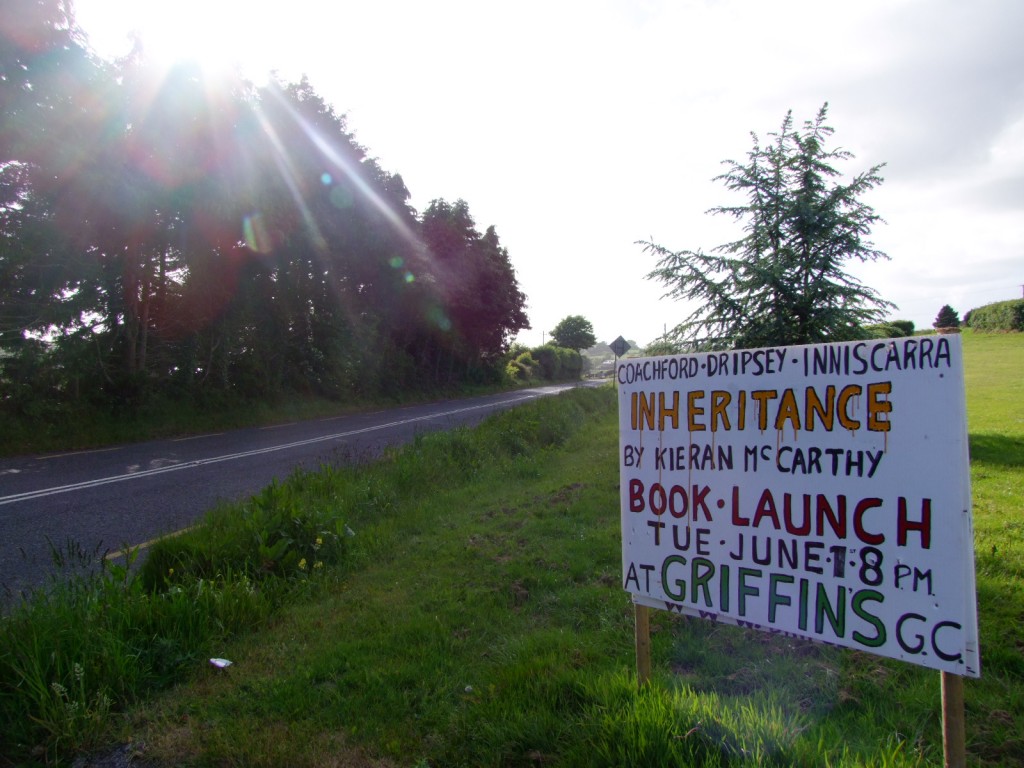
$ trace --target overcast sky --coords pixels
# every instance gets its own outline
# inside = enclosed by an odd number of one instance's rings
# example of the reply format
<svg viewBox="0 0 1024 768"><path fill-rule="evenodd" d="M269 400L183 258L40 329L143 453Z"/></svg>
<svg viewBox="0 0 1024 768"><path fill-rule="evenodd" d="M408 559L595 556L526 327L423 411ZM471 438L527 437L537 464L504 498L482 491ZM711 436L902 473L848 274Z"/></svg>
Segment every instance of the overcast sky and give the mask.
<svg viewBox="0 0 1024 768"><path fill-rule="evenodd" d="M740 202L714 181L724 158L744 159L752 130L762 136L778 128L788 109L799 124L829 101L834 144L857 155L840 168L849 176L883 161L885 182L866 199L887 222L875 227L872 240L891 260L848 269L900 308L891 315L927 329L946 302L962 314L979 305L1024 296L1024 2L1009 0L860 0L843 4L818 0L598 0L371 2L173 0L77 0L78 19L101 54L124 53L132 26L170 51L229 53L255 78L272 67L286 80L307 74L317 92L348 118L350 129L385 169L402 175L420 211L434 198L465 199L481 231L493 224L515 267L533 328L519 338L538 345L562 317L578 313L590 320L600 341L622 335L644 345L689 314L686 307L661 297L665 288L644 278L655 263L635 242L647 238L674 250L712 247L741 236L735 223L705 214L711 206Z"/></svg>

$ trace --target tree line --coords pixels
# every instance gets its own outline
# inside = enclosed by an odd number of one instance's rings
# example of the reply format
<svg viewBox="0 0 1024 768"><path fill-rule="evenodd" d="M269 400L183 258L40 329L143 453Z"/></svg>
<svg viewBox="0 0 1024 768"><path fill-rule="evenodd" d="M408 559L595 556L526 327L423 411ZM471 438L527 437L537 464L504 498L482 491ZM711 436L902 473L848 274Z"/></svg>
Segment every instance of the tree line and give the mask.
<svg viewBox="0 0 1024 768"><path fill-rule="evenodd" d="M194 64L161 70L140 51L112 64L90 54L65 4L56 0L15 0L0 27L0 410L25 415L46 400L128 409L150 397L272 399L288 392L335 398L370 396L501 380L511 339L529 324L514 267L493 226L480 231L465 201L433 200L422 213L414 209L401 175L387 171L356 139L346 122L306 81L255 86L239 77L212 78Z"/></svg>

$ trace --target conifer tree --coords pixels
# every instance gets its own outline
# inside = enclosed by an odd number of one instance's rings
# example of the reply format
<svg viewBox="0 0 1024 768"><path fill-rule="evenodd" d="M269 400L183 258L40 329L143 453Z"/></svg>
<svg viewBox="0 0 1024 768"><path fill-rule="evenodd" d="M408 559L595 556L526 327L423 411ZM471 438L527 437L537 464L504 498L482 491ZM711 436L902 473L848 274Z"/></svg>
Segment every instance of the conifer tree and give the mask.
<svg viewBox="0 0 1024 768"><path fill-rule="evenodd" d="M942 306L932 326L937 329L956 328L960 327L960 322L957 311L947 304Z"/></svg>
<svg viewBox="0 0 1024 768"><path fill-rule="evenodd" d="M640 241L645 251L658 257L657 267L647 276L666 285L666 297L699 303L691 315L667 334L665 339L692 349L722 349L824 342L863 337L862 326L881 321L892 305L843 269L848 260L872 261L889 258L868 240L872 225L882 220L861 197L882 182L879 164L841 184L835 163L854 157L844 149L825 149L833 129L826 124L828 104L800 128L794 127L792 112L787 113L778 132L770 133L771 143L762 146L756 133L745 163L726 159L727 171L714 179L746 197L742 204L713 207L708 213L726 215L742 223L744 237L706 252L699 250L672 251L652 242Z"/></svg>

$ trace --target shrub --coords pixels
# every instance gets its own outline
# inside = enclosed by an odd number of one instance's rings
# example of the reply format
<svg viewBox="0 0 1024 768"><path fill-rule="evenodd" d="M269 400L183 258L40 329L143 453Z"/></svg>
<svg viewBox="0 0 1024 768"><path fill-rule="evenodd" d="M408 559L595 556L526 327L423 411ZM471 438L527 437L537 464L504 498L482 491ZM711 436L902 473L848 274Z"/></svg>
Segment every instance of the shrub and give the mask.
<svg viewBox="0 0 1024 768"><path fill-rule="evenodd" d="M580 353L564 347L548 344L531 350L533 357L537 360L541 375L544 379L553 381L579 378L582 372L583 361Z"/></svg>
<svg viewBox="0 0 1024 768"><path fill-rule="evenodd" d="M512 382L523 383L528 382L534 379L538 363L530 351L522 351L506 364L506 375Z"/></svg>
<svg viewBox="0 0 1024 768"><path fill-rule="evenodd" d="M559 363L558 348L553 345L548 344L534 349L532 353L538 364L541 376L547 380L553 380L559 377Z"/></svg>
<svg viewBox="0 0 1024 768"><path fill-rule="evenodd" d="M912 321L891 321L867 326L864 329L871 338L899 338L913 335L914 325Z"/></svg>
<svg viewBox="0 0 1024 768"><path fill-rule="evenodd" d="M561 378L566 379L578 379L582 375L583 367L583 357L578 351L562 347L557 347L560 360Z"/></svg>
<svg viewBox="0 0 1024 768"><path fill-rule="evenodd" d="M989 304L971 310L965 317L965 323L968 316L970 327L976 330L985 331L1024 331L1024 299L1016 299Z"/></svg>
<svg viewBox="0 0 1024 768"><path fill-rule="evenodd" d="M893 320L888 323L890 325L900 329L903 331L903 336L912 336L915 332L915 326L913 321L909 320Z"/></svg>

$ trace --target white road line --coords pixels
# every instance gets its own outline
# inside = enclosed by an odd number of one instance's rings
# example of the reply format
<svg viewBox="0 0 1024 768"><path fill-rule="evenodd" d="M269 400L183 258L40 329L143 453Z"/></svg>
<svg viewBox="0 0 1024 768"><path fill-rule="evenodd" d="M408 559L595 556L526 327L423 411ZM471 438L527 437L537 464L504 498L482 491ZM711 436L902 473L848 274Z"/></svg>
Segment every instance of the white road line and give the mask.
<svg viewBox="0 0 1024 768"><path fill-rule="evenodd" d="M218 433L210 433L179 438L171 440L171 442L182 442L208 438L225 434L223 431Z"/></svg>
<svg viewBox="0 0 1024 768"><path fill-rule="evenodd" d="M35 457L35 460L40 461L74 456L85 455L121 450L123 446L118 446L114 447L71 452L60 454L56 454L40 455Z"/></svg>
<svg viewBox="0 0 1024 768"><path fill-rule="evenodd" d="M466 407L344 432L263 448L218 456L126 474L91 480L0 497L0 506L21 501L25 501L131 480L259 455L325 442L418 422L425 421L535 398L538 394L528 394L497 403Z"/></svg>

